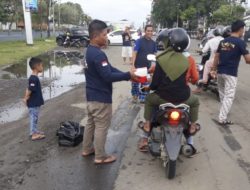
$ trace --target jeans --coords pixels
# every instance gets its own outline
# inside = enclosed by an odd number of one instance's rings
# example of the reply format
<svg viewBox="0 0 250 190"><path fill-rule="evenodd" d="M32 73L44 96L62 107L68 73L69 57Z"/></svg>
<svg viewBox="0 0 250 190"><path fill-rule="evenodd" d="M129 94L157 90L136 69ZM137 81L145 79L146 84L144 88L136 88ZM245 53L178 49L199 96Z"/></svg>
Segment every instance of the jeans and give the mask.
<svg viewBox="0 0 250 190"><path fill-rule="evenodd" d="M30 135L32 135L38 132L37 128L38 120L39 113L40 109L40 107L32 107L28 108L29 110L30 126Z"/></svg>
<svg viewBox="0 0 250 190"><path fill-rule="evenodd" d="M144 86L149 86L150 83L146 82L147 83L142 83L132 82L132 87L131 92L132 96L134 96L138 97L141 102L145 102L146 97L149 93L148 92L144 92L140 89Z"/></svg>

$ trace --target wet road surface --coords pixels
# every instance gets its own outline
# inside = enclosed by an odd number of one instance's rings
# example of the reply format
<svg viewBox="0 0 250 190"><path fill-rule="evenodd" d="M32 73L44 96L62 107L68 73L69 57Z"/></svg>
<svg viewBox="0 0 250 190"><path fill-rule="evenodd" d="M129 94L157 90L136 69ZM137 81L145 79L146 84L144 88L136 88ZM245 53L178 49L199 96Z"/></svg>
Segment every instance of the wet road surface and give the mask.
<svg viewBox="0 0 250 190"><path fill-rule="evenodd" d="M48 100L52 98L56 97L70 90L75 86L81 83L85 82L84 69L84 57L82 52L76 51L71 52L67 50L66 51L53 51L39 56L37 56L43 60L44 72L39 75L43 88L42 88L44 100ZM0 123L4 124L4 123L16 120L21 118L25 113L26 108L23 104L22 100L27 83L27 79L32 72L28 65L29 61L29 57L28 59L20 63L9 66L0 71L0 96L1 94L0 103Z"/></svg>
<svg viewBox="0 0 250 190"><path fill-rule="evenodd" d="M137 122L143 119L143 105L132 105L129 100L130 82L116 83L114 87L114 114L112 126L109 132L107 147L108 153L115 153L119 159L114 164L103 166L94 166L93 157L87 158L81 158L82 147L68 148L58 147L55 135L59 122L66 120L73 120L85 124L86 116L84 90L82 85L47 102L41 113L40 125L46 133L47 138L43 141L35 143L30 142L27 137L27 130L28 121L27 116L20 120L10 123L0 129L0 189L37 190L35 189L62 190L70 189L77 190L113 190L142 190L163 190L167 189L178 190L237 190L250 189L250 141L249 137L250 129L249 124L250 90L248 79L250 69L249 65L242 64L240 68L239 82L235 100L230 117L236 124L228 128L222 128L213 121L218 115L219 104L214 94L207 92L199 94L201 104L200 109L200 121L202 129L195 138L195 145L200 153L195 157L190 159L180 156L177 165L177 175L175 179L169 180L165 178L164 169L158 160L148 154L138 152L137 145L140 133L136 126ZM113 65L125 71L129 69L129 65L123 65L120 57L121 47L110 47L106 51ZM197 46L197 41L191 46L191 52L199 62L200 57L194 51Z"/></svg>

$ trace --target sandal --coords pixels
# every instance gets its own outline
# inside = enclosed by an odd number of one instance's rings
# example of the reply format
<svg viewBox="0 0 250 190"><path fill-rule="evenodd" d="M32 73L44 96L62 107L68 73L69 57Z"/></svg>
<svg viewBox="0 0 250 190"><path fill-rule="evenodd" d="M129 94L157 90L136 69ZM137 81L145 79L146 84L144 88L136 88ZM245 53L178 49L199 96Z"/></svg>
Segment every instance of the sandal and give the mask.
<svg viewBox="0 0 250 190"><path fill-rule="evenodd" d="M45 135L39 134L34 134L31 136L31 140L34 141L41 140L45 138Z"/></svg>
<svg viewBox="0 0 250 190"><path fill-rule="evenodd" d="M233 125L234 123L233 122L229 120L226 120L221 122L219 121L218 123L223 126L226 125Z"/></svg>
<svg viewBox="0 0 250 190"><path fill-rule="evenodd" d="M191 147L193 151L192 155L188 156L188 158L192 158L196 156L199 152L200 151L196 151L198 150L191 144L187 144L190 146L191 146Z"/></svg>
<svg viewBox="0 0 250 190"><path fill-rule="evenodd" d="M144 133L149 134L150 132L151 131L146 131L144 127L145 123L142 121L141 120L138 124L138 128L142 130Z"/></svg>
<svg viewBox="0 0 250 190"><path fill-rule="evenodd" d="M84 152L83 150L82 155L84 157L85 157L93 155L95 155L95 150L93 149L89 152Z"/></svg>
<svg viewBox="0 0 250 190"><path fill-rule="evenodd" d="M191 132L192 129L192 125L190 126L189 131L190 135L194 136L197 132L199 132L201 128L200 124L197 123L195 124L194 123L193 128L194 126L195 125L195 130L196 131Z"/></svg>
<svg viewBox="0 0 250 190"><path fill-rule="evenodd" d="M116 161L116 157L112 155L108 155L110 156L107 156L100 160L95 159L94 163L98 165L103 164L107 164L112 163Z"/></svg>
<svg viewBox="0 0 250 190"><path fill-rule="evenodd" d="M138 150L141 152L148 152L149 150L148 143L148 139L144 137L145 138L141 138L139 141L138 146Z"/></svg>

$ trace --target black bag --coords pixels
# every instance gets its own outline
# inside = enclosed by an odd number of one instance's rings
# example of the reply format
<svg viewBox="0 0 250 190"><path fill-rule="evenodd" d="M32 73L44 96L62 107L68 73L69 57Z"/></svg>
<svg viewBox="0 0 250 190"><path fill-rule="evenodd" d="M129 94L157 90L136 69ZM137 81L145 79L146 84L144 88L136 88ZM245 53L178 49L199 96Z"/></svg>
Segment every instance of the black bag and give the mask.
<svg viewBox="0 0 250 190"><path fill-rule="evenodd" d="M62 122L60 125L59 129L57 130L58 142L59 146L65 146L69 147L76 146L82 142L83 140L84 127L82 126L79 125L81 124L72 121L68 121L66 122Z"/></svg>

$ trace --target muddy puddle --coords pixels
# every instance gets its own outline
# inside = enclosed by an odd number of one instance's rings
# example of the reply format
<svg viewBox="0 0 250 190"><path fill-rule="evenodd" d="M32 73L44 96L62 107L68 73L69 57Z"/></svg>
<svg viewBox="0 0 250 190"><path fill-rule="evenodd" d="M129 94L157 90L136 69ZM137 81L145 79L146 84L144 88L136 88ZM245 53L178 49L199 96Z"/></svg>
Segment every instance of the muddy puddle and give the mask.
<svg viewBox="0 0 250 190"><path fill-rule="evenodd" d="M44 72L39 75L43 88L42 90L45 101L55 97L56 97L72 89L77 85L81 83L85 82L84 69L84 57L82 52L76 51L53 51L37 56L43 60L44 68ZM28 65L29 59L28 59L20 63L12 65L7 67L0 70L0 81L2 81L2 84L8 84L6 85L0 85L0 94L5 100L2 101L0 107L0 126L2 124L20 119L27 111L27 108L23 104L21 99L23 95L25 89L27 85L27 79L30 75L32 71L30 69ZM19 84L15 86L17 94L13 93L6 94L6 90L8 93L8 86L11 86L14 82ZM11 99L11 103L4 104L7 99Z"/></svg>

